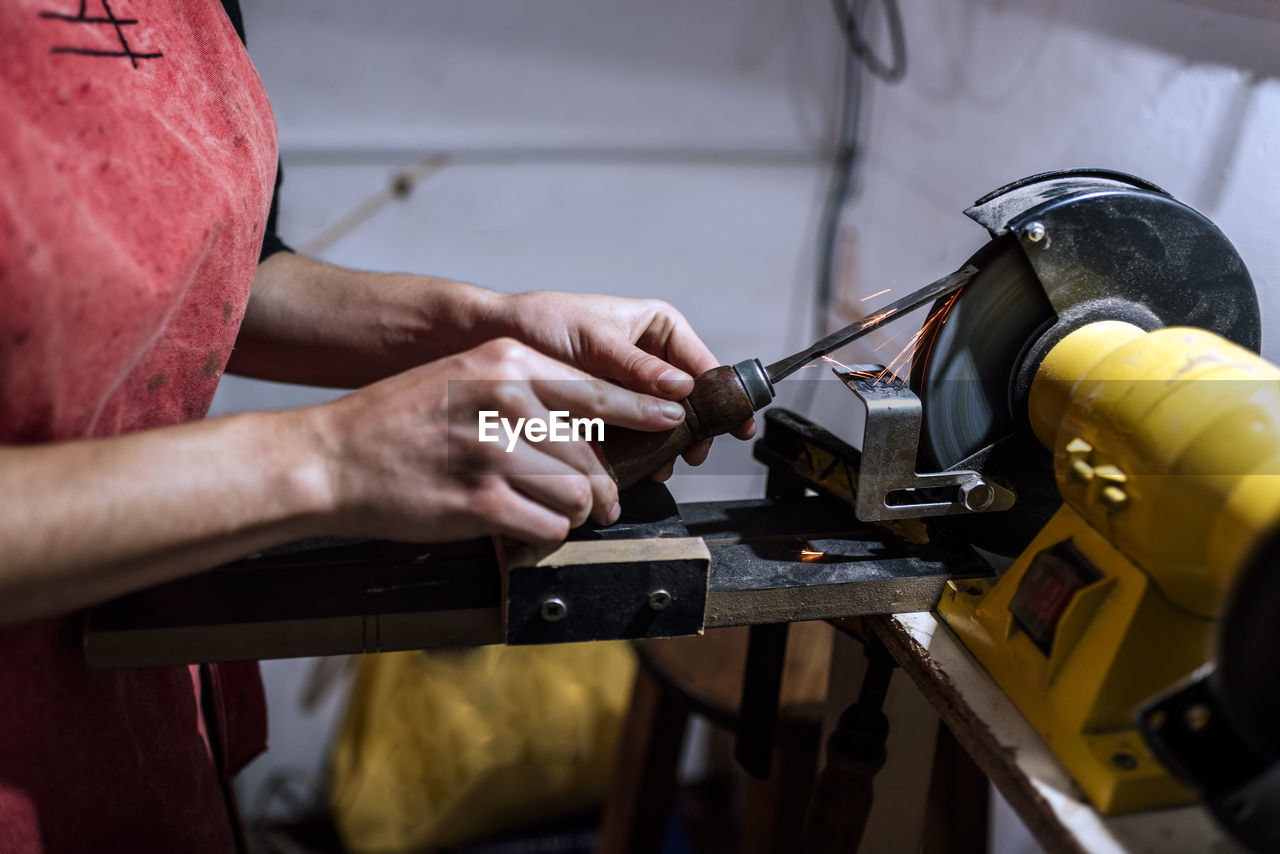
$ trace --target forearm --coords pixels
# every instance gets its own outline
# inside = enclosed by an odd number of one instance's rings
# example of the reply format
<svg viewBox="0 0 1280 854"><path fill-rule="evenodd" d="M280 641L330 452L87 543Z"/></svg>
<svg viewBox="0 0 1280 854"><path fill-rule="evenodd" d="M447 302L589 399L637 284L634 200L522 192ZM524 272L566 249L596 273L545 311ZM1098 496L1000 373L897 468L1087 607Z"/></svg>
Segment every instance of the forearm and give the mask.
<svg viewBox="0 0 1280 854"><path fill-rule="evenodd" d="M38 446L0 447L0 511L0 625L63 613L136 589L217 565L262 547L314 533L329 501L326 469L303 434L306 428L297 413L239 416L103 439Z"/></svg>
<svg viewBox="0 0 1280 854"><path fill-rule="evenodd" d="M461 351L508 332L499 315L502 296L472 285L424 276L360 272L330 265L290 253L276 253L259 266L246 315L227 370L262 379L303 384L355 388L421 364Z"/></svg>

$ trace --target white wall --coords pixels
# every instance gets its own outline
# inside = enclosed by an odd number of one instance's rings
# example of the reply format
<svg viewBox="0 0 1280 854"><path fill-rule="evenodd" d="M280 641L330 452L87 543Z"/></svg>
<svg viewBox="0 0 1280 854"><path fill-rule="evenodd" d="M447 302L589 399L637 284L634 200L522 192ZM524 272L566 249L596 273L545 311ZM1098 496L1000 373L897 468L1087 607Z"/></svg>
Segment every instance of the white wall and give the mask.
<svg viewBox="0 0 1280 854"><path fill-rule="evenodd" d="M904 10L912 51L910 73L901 87L875 89L861 192L847 212L846 241L858 248L845 283L855 291L864 284L909 286L958 265L986 235L957 212L967 203L1010 180L1041 171L1076 166L1103 166L1131 172L1157 183L1214 220L1234 242L1254 276L1262 303L1265 355L1280 359L1280 242L1274 237L1278 211L1277 141L1280 136L1280 4L1258 4L1273 17L1247 17L1169 0L1027 0L1018 2L908 3Z"/></svg>
<svg viewBox="0 0 1280 854"><path fill-rule="evenodd" d="M382 186L393 172L442 151L453 163L325 253L329 260L362 267L432 272L511 291L546 287L667 298L682 308L722 359L769 358L806 342L813 263L812 247L838 93L840 47L827 0L665 0L643 4L593 0L498 0L344 3L333 0L262 0L245 6L251 51L276 105L286 172L282 228L287 239L302 242ZM1206 213L1234 241L1255 277L1263 308L1264 354L1280 360L1280 243L1275 160L1280 132L1280 2L1232 0L1231 7L1171 0L903 0L911 67L901 86L870 85L861 180L843 222L840 285L847 301L891 286L900 293L954 268L985 240L985 233L959 213L980 194L1028 173L1072 166L1110 166L1150 179ZM294 712L298 664L267 664L277 748L246 775L250 793L273 762L314 768L329 719L299 720ZM215 411L302 404L315 394L227 379ZM758 493L758 476L686 477L676 491L684 499ZM750 472L747 448L722 439L711 463L719 471ZM824 424L852 430L853 406L827 393L815 410ZM845 361L869 360L880 338L852 351Z"/></svg>

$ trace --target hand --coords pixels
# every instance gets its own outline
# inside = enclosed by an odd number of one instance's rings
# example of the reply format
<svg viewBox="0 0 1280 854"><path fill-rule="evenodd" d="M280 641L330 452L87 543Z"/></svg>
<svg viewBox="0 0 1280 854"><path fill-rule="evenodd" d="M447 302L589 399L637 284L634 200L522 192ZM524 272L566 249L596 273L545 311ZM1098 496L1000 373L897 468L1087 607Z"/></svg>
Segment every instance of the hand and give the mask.
<svg viewBox="0 0 1280 854"><path fill-rule="evenodd" d="M681 400L692 391L694 377L720 364L679 311L664 301L538 291L504 297L501 312L511 334L543 353L573 365L594 376L609 378L632 390L672 400ZM683 456L692 465L700 465L708 455L710 439L689 449ZM754 421L748 420L731 434L745 440L756 434ZM665 480L673 471L670 465L655 474L655 479Z"/></svg>
<svg viewBox="0 0 1280 854"><path fill-rule="evenodd" d="M588 442L516 441L508 454L505 440L495 443L479 442L479 411L495 410L512 423L518 418L547 418L550 410L566 410L576 417L600 418L608 423L640 430L667 430L681 422L682 407L599 380L511 339L497 339L465 352L405 372L309 411L330 472L333 512L342 534L430 542L499 534L535 543L557 543L590 516L607 525L619 515L616 488Z"/></svg>

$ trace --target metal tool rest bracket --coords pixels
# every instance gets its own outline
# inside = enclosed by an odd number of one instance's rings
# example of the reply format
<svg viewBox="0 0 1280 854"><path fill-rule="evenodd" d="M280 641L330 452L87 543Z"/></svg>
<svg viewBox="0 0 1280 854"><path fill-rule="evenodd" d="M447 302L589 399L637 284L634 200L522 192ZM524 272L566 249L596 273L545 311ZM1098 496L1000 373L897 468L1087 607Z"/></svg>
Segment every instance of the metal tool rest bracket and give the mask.
<svg viewBox="0 0 1280 854"><path fill-rule="evenodd" d="M952 469L935 473L917 473L916 468L922 421L921 401L918 396L898 378L878 379L879 372L834 368L834 372L867 410L855 499L855 513L860 520L873 521L999 511L1014 505L1015 497L1010 490L985 478L962 462Z"/></svg>
<svg viewBox="0 0 1280 854"><path fill-rule="evenodd" d="M915 471L921 424L921 400L901 381L877 381L879 366L864 370L835 368L835 373L867 409L862 452L797 414L777 407L766 412L764 436L755 445L754 456L768 467L767 498L798 499L809 489L852 506L859 521L882 521L1005 510L1014 504L1015 494L961 464L948 472L920 474ZM783 666L786 658L787 623L751 626L734 756L748 773L761 778L768 777L776 732ZM942 501L948 489L956 498Z"/></svg>

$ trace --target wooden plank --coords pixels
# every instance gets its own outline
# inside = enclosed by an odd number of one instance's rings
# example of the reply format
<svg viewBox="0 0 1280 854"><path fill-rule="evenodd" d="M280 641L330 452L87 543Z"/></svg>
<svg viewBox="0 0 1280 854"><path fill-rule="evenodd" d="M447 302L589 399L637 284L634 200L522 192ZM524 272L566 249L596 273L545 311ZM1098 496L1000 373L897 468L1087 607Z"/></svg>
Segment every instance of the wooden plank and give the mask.
<svg viewBox="0 0 1280 854"><path fill-rule="evenodd" d="M500 540L495 542L506 621L506 640L508 644L549 643L676 636L701 634L703 628L711 557L703 540L695 536L633 539L573 540L546 549Z"/></svg>
<svg viewBox="0 0 1280 854"><path fill-rule="evenodd" d="M991 779L1046 851L1074 854L1181 854L1225 854L1242 851L1216 825L1204 807L1194 806L1107 817L1094 810L1040 737L980 665L934 613L864 618L864 624L877 634L983 772Z"/></svg>

